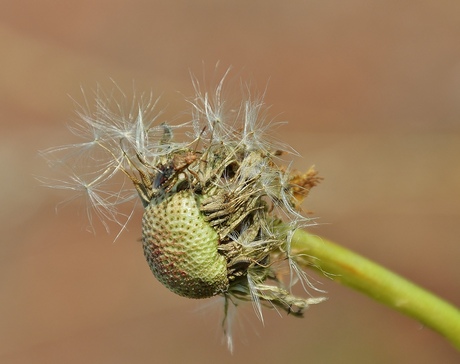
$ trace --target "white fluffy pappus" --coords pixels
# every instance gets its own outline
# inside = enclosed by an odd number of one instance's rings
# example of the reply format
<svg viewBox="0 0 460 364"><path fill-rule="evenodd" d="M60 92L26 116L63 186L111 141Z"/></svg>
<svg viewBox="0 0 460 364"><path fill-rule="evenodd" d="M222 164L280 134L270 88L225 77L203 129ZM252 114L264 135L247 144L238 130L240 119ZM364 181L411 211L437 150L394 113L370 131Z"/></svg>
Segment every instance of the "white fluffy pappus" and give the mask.
<svg viewBox="0 0 460 364"><path fill-rule="evenodd" d="M191 105L190 120L175 126L160 120L162 113L151 94L128 101L126 95L117 88L108 94L96 89L94 106L86 100L78 112L79 120L69 129L80 141L41 152L53 169L61 173L61 177L41 179L43 183L51 187L75 192L87 201L86 215L92 227L93 215L101 219L106 231L113 222L123 231L133 214L124 212L123 205L132 206L131 212L138 206L139 197L145 210L142 229L144 253L153 273L167 288L180 295L191 298L224 297L224 319L222 324L228 348L233 351L232 324L237 308L242 302L251 301L258 319L263 322L263 307L270 307L300 318L309 305L321 302L325 298L301 298L293 295L292 288L299 280L306 291L315 287L296 263L290 249L290 240L296 228L313 223L298 210L301 202L319 179L313 169L304 174L291 172L291 168L283 166L282 154L294 153L291 148L269 137L271 128L281 125L268 119L263 97L253 98L247 86L242 86L242 98L236 105L227 103L223 96L224 82L228 74L228 69L212 92L203 91L197 78L192 76L195 96L186 100ZM189 226L198 236L203 235L198 241L183 226ZM197 216L196 222L189 217Z"/></svg>

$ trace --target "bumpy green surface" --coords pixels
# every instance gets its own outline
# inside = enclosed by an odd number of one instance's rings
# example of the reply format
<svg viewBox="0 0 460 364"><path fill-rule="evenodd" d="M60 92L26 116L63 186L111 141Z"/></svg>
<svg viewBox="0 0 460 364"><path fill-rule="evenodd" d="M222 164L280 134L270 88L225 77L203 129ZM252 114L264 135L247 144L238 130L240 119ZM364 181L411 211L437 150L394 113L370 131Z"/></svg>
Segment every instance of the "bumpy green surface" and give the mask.
<svg viewBox="0 0 460 364"><path fill-rule="evenodd" d="M199 210L199 198L190 191L185 190L176 193L160 194L152 199L150 203L145 209L143 220L143 243L145 256L153 273L160 282L172 291L182 296L193 298L207 298L226 291L228 287L227 270L225 258L217 252L218 240L217 233L203 218Z"/></svg>

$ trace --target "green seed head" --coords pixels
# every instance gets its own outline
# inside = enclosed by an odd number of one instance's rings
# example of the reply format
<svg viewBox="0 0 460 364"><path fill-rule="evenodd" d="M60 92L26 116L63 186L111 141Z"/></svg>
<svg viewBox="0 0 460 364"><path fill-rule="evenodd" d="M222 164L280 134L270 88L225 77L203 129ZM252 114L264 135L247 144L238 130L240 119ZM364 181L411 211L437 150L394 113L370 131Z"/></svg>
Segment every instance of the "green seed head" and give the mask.
<svg viewBox="0 0 460 364"><path fill-rule="evenodd" d="M304 287L311 286L305 273L301 272L290 249L290 238L295 229L310 222L300 212L300 204L310 190L320 179L313 169L303 174L283 166L283 151L289 152L290 148L265 135L271 123L264 124L265 114L262 100L245 93L240 103L235 105L227 104L221 96L224 77L214 90L214 94L201 91L199 81L193 77L196 95L188 101L192 106L192 120L180 125L156 124L157 114L153 100L136 100L131 104L112 99L97 99L94 111L84 110L80 113L82 120L72 130L77 136L91 138L83 142L50 149L45 153L48 159L66 154L57 160L58 165L72 168L67 179L58 179L58 188L79 192L91 203L87 211L89 219L97 215L104 221L114 221L124 228L131 215L125 215L117 208L135 197L131 186L115 177L123 174L131 180L144 208L142 232L144 254L155 277L172 292L188 298L205 298L219 295L223 297L225 318L222 323L231 349L230 309L243 301L252 301L258 317L262 319L262 304L283 309L292 316L300 317L308 305L320 302L321 298L298 298L292 294L291 288L299 279ZM280 226L280 219L286 220L286 224ZM175 130L179 131L178 137L173 134Z"/></svg>
<svg viewBox="0 0 460 364"><path fill-rule="evenodd" d="M227 270L225 258L217 250L219 241L217 233L203 217L199 209L200 202L198 196L188 189L175 193L161 193L154 197L145 209L143 220L143 240L144 254L153 273L159 281L169 289L179 295L191 298L207 298L226 291L228 287Z"/></svg>

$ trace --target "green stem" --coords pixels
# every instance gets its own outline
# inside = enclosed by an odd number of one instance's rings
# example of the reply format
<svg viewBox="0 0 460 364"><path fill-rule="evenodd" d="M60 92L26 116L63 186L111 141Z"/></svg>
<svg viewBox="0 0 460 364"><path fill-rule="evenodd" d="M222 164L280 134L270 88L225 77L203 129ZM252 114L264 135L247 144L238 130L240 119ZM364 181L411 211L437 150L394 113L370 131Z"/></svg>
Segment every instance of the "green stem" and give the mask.
<svg viewBox="0 0 460 364"><path fill-rule="evenodd" d="M398 311L414 318L444 336L460 350L460 310L449 303L409 281L373 262L353 252L335 244L321 237L316 236L299 229L294 235L291 244L292 252L297 255L299 264L311 267L326 275L334 280L351 287Z"/></svg>

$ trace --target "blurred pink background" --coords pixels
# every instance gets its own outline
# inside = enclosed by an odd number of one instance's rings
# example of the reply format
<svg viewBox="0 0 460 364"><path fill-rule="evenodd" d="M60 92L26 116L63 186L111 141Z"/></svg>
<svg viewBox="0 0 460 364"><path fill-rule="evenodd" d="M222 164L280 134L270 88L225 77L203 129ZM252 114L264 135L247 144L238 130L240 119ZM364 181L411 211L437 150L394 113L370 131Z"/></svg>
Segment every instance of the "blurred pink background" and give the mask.
<svg viewBox="0 0 460 364"><path fill-rule="evenodd" d="M233 357L220 342L220 306L200 310L210 302L188 300L168 292L154 278L144 260L140 242L140 212L117 242L100 228L95 236L86 232L76 203L55 212L55 206L69 195L40 187L34 177L48 174L46 163L37 156L37 151L74 140L65 125L75 117L73 100L82 101L80 86L87 90L116 81L123 90L151 91L162 97L167 119L187 108L180 93L191 96L190 70L201 76L204 68L212 70L218 60L224 69L232 64L235 77L245 76L262 91L268 82L266 101L274 118L290 122L276 136L289 143L305 157L295 160L295 167L305 169L314 163L325 179L306 201L306 208L314 211L320 225L312 230L380 262L460 306L460 3L456 1L204 1L6 1L0 3L0 159L2 169L0 219L0 363L221 363L242 362L265 363L457 363L460 356L442 337L360 294L317 276L330 300L310 309L301 321L266 311L264 328L257 320L250 305L241 310L244 332L238 330Z"/></svg>

